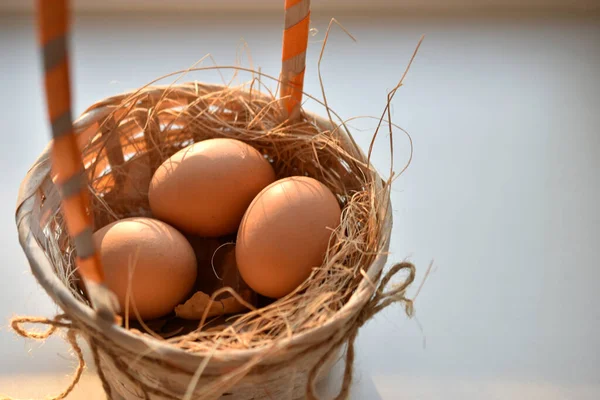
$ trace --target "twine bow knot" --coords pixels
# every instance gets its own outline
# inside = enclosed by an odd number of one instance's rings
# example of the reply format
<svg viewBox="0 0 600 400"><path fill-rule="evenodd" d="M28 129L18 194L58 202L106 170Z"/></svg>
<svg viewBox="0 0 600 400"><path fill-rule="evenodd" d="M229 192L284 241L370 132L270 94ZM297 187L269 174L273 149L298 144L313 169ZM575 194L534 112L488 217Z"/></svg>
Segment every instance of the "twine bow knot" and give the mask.
<svg viewBox="0 0 600 400"><path fill-rule="evenodd" d="M352 323L347 335L338 340L330 349L310 371L307 386L307 399L312 400L319 400L319 396L316 393L316 382L320 369L327 359L333 355L343 344L347 342L347 346L344 375L340 391L334 399L339 400L345 399L348 397L352 381L355 352L354 345L359 330L364 324L378 313L392 304L397 303L403 303L408 317L412 317L414 313L413 301L406 297L406 290L411 285L415 278L416 270L415 266L409 262L402 262L395 265L385 274L373 296L364 306ZM390 281L395 275L404 270L408 271L408 275L402 283L394 285L392 289L385 291Z"/></svg>
<svg viewBox="0 0 600 400"><path fill-rule="evenodd" d="M390 305L398 302L403 303L407 316L412 317L414 313L414 309L412 300L405 297L405 293L407 289L414 280L416 271L414 265L408 262L403 262L394 265L384 276L381 281L371 300L367 303L358 315L356 322L361 327L376 314ZM410 275L401 283L393 285L391 290L385 291L392 277L404 270L408 270Z"/></svg>

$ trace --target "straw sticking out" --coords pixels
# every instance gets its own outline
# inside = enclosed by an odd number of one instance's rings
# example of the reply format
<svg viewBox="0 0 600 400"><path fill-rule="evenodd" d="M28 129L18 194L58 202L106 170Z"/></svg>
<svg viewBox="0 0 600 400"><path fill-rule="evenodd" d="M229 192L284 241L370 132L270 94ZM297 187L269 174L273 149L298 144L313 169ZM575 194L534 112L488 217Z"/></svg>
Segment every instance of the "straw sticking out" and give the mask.
<svg viewBox="0 0 600 400"><path fill-rule="evenodd" d="M52 128L53 144L52 153L53 173L62 198L62 209L68 230L77 251L77 268L85 280L92 303L102 316L112 317L118 305L103 284L104 277L99 257L95 250L92 235L92 218L87 212L89 205L89 195L83 174L83 166L79 149L72 127L70 85L67 42L68 32L67 0L44 1L38 0L39 16L39 39L42 50L48 113Z"/></svg>
<svg viewBox="0 0 600 400"><path fill-rule="evenodd" d="M283 100L284 106L288 116L292 120L297 118L299 114L302 97L304 78L306 54L308 40L310 17L310 0L285 0L285 26L283 34L282 66L280 96Z"/></svg>

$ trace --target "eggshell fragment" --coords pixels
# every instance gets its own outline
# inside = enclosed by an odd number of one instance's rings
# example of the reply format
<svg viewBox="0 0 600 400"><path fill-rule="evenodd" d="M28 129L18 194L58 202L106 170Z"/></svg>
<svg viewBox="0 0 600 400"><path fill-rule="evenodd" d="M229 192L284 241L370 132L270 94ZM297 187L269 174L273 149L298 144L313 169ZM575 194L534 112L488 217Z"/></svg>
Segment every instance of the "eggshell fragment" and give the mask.
<svg viewBox="0 0 600 400"><path fill-rule="evenodd" d="M263 190L254 200L245 214L238 232L236 248L236 257L240 274L245 282L258 293L271 298L280 298L290 293L308 278L313 268L321 265L327 250L332 232L340 224L341 210L335 196L323 183L308 177L290 177L275 182Z"/></svg>
<svg viewBox="0 0 600 400"><path fill-rule="evenodd" d="M201 320L205 312L207 313L206 317L210 318L215 316L231 314L247 311L247 307L240 303L235 297L231 296L220 299L216 299L211 303L211 296L199 290L189 299L183 304L178 305L175 309L175 312L178 317L189 320ZM240 297L246 301L252 300L252 293L248 288L245 292L239 293ZM210 309L206 311L209 306L210 303Z"/></svg>
<svg viewBox="0 0 600 400"><path fill-rule="evenodd" d="M129 301L129 317L135 319L134 305L142 319L150 319L160 317L173 311L174 307L187 297L195 282L197 271L196 258L191 246L179 231L165 223L154 219L137 217L120 220L106 226L94 233L94 240L103 264L106 285L116 294L123 310L126 306L128 290L130 294Z"/></svg>
<svg viewBox="0 0 600 400"><path fill-rule="evenodd" d="M175 309L176 315L181 318L191 320L200 320L210 303L210 308L207 312L207 317L239 313L247 310L246 305L237 300L230 292L226 291L218 295L211 304L210 297L217 291L226 287L230 288L246 302L254 306L256 295L243 281L238 271L235 258L235 247L231 244L225 244L211 253L208 262L199 266L199 277L207 274L212 275L197 283L198 291L183 304L178 305Z"/></svg>
<svg viewBox="0 0 600 400"><path fill-rule="evenodd" d="M248 206L260 191L275 180L275 174L270 164L258 150L243 142L234 139L218 138L196 143L178 152L160 166L154 174L149 189L149 200L151 209L154 216L186 232L208 237L217 237L235 232Z"/></svg>

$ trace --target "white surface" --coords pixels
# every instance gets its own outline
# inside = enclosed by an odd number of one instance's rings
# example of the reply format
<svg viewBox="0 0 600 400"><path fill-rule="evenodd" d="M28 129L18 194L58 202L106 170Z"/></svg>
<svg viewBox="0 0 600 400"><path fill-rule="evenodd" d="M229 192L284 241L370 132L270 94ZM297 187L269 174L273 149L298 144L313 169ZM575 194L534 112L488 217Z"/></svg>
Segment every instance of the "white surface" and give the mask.
<svg viewBox="0 0 600 400"><path fill-rule="evenodd" d="M395 221L391 262L412 255L422 278L431 259L436 265L417 301L417 315L425 335L414 320L407 320L398 306L386 310L361 330L358 340L354 399L600 399L600 309L596 304L600 274L597 249L600 242L600 112L600 18L519 17L485 18L416 18L336 15L360 41L355 44L335 30L322 65L329 103L343 116L380 115L387 91L396 84L421 33L428 36L394 104L394 119L411 133L416 147L412 166L396 183L394 194ZM75 22L74 55L76 112L102 98L141 85L162 74L187 67L209 51L220 64L233 64L239 37L246 38L255 62L267 73L278 74L281 20L224 16L187 16L174 17L80 17ZM4 322L15 313L51 316L56 310L33 278L18 244L13 212L19 183L49 137L40 88L41 78L34 33L30 17L4 17L0 21L0 91L1 122L0 145L1 194L0 199L1 278L0 316ZM4 329L0 330L0 387L16 373L67 373L73 365L60 339L34 346ZM320 30L309 49L306 91L319 95L316 62L328 14L312 24ZM385 136L376 146L376 163L383 171L388 166ZM406 155L407 140L396 134L396 164L401 165ZM372 131L355 132L361 145L367 146ZM195 79L216 80L217 76L198 74ZM373 123L356 123L357 128L373 128Z"/></svg>

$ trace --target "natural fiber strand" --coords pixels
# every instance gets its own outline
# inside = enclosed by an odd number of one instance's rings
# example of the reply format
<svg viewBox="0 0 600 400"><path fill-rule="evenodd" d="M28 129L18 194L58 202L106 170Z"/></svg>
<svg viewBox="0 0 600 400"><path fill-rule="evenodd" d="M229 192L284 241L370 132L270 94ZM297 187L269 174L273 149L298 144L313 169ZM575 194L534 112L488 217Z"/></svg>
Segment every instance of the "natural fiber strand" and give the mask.
<svg viewBox="0 0 600 400"><path fill-rule="evenodd" d="M306 156L316 160L316 170L321 172L319 178L329 184L338 193L346 198L345 214L349 217L338 232L345 230L350 234L341 240L353 241L352 250L358 258L352 263L367 265L377 253L376 244L372 242L378 235L377 231L367 232L368 236L357 239L352 238L356 230L355 226L362 221L374 220L374 214L379 211L376 207L359 205L358 202L368 201L374 197L385 194L376 192L367 197L363 196L364 192L350 193L335 183L338 179L335 170L326 169L324 162L331 163L332 158L329 154L335 152L337 158L343 150L327 136L321 135L315 136L315 128L306 122L298 123L290 127L285 127L274 120L269 136L262 139L253 132L239 124L232 125L220 119L215 120L203 110L202 117L212 124L217 124L218 130L225 123L226 129L234 129L237 136L246 137L253 140L252 144L259 149L264 145L281 142L281 146L269 147L277 156L277 161L283 163L278 169L297 168L299 162ZM234 323L235 332L252 331L257 334L251 342L245 341L246 345L261 346L261 337L273 339L273 328L268 328L269 324L260 323L256 318L268 318L268 313L276 312L281 317L281 307L283 303L288 303L290 308L298 305L313 294L308 293L303 296L296 295L294 300L281 300L276 306L250 312ZM169 342L180 344L189 349L198 348L197 344L206 343L205 350L211 349L213 341L218 337L223 345L229 348L236 342L241 345L238 334L224 336L220 333L198 332L191 334L177 337ZM321 288L346 287L350 278L349 274L355 275L350 268L342 275L343 270L338 270L338 275L332 274L325 268L317 270L314 279L319 280L325 279L332 283L315 285ZM232 98L242 102L247 96L235 89L225 89L221 91L213 91L200 96L200 100L207 101L214 106L218 104L230 104ZM268 104L272 101L255 97L251 101L258 112L253 112L253 118L262 111L261 121L264 125L268 118L277 120L278 115L269 116L265 111L265 103ZM192 102L185 108L170 117L169 126L183 123L188 117L188 112L195 106L196 102ZM326 303L317 306L323 310L330 309L333 313L342 303L341 298L336 295L329 298ZM343 262L344 254L338 251L345 246L340 243L332 247L337 251L336 256L332 255L326 264L331 266L333 262ZM352 168L363 177L368 179L362 170L364 166L356 165ZM298 325L291 324L283 318L278 318L289 333L289 327ZM311 152L304 155L302 150L298 148L301 140L306 143L306 150ZM185 126L196 124L201 121L196 114ZM311 286L309 279L295 294ZM354 164L358 161L345 152L350 164ZM147 110L152 113L161 107L159 103ZM206 131L210 131L211 127L205 124L197 128ZM317 147L323 155L317 157L313 156ZM127 103L133 102L144 97L140 96L132 99L127 99ZM311 322L310 317L303 325L310 328ZM280 136L277 131L286 130L286 136ZM159 98L164 99L164 93L172 89L167 88ZM289 159L296 160L293 164L289 165ZM336 238L340 239L339 234L333 234ZM286 144L292 138L295 142ZM366 190L374 190L367 185ZM197 342L192 346L189 341ZM275 107L271 112L277 113ZM97 148L93 151L103 151ZM332 288L331 293L337 293ZM341 293L344 298L347 293ZM151 119L150 115L145 120ZM317 318L322 317L317 313ZM101 160L97 159L96 164ZM359 260L364 257L364 261Z"/></svg>
<svg viewBox="0 0 600 400"><path fill-rule="evenodd" d="M406 289L415 279L415 268L413 264L408 262L402 262L393 266L383 277L373 297L356 317L351 327L347 330L346 334L333 343L330 348L310 372L307 387L307 398L311 400L319 400L316 390L316 379L319 369L328 358L332 356L339 347L347 343L344 375L341 389L335 399L345 399L348 395L352 382L354 358L354 344L359 328L379 312L393 303L400 302L404 304L407 316L411 317L413 313L413 305L412 300L405 297ZM50 399L59 400L65 398L76 386L85 367L85 363L81 349L76 340L76 336L79 329L72 322L64 322L70 319L64 315L60 315L53 319L49 319L34 317L17 317L12 319L11 325L15 331L23 337L41 340L48 338L59 328L67 329L67 339L77 356L79 363L75 371L72 381L62 393ZM143 383L127 372L128 366L120 360L119 351L110 351L111 358L130 380L135 383L146 397L151 394L158 395L173 399L178 399L168 393L151 387ZM216 393L227 391L232 384L231 379L240 379L260 360L256 359L227 375L216 385L209 389L204 398L208 398ZM91 347L94 361L98 370L98 374L108 398L112 399L112 390L102 371L101 363L98 351L99 344L96 339L91 339ZM397 285L389 291L385 290L391 279L401 271L408 271L408 275L402 283ZM48 326L48 330L44 332L28 331L20 326L25 323L33 323ZM190 374L186 371L193 383L193 377L200 378L195 374ZM0 400L16 400L11 397L3 396ZM101 346L105 351L109 348L114 347L112 343L108 346ZM263 369L261 373L265 374L271 372L267 369ZM296 359L289 359L286 363L294 363ZM205 366L201 365L199 369L200 374ZM329 343L326 341L314 347ZM163 365L167 368L174 368L169 365ZM300 354L295 358L299 358L304 354ZM278 345L274 342L273 349ZM181 373L179 369L174 370Z"/></svg>
<svg viewBox="0 0 600 400"><path fill-rule="evenodd" d="M309 378L307 386L307 399L312 400L320 400L316 393L316 378L321 367L324 361L332 355L340 346L347 342L347 349L346 353L344 374L340 391L334 400L341 400L347 398L350 390L353 377L354 359L354 344L360 328L376 314L390 305L396 302L404 303L406 315L411 318L414 314L413 301L405 297L405 291L415 279L416 270L413 264L408 262L403 262L393 266L386 274L382 280L376 293L371 301L365 305L361 312L357 315L354 325L350 330L348 336L342 339L332 347L312 369L309 374ZM393 289L388 292L384 291L388 283L394 275L403 270L408 270L409 274L403 283L398 285Z"/></svg>
<svg viewBox="0 0 600 400"><path fill-rule="evenodd" d="M58 328L68 328L66 338L70 346L77 356L78 364L75 370L71 381L65 389L59 394L46 398L49 400L60 400L65 398L71 393L78 383L85 368L85 362L81 348L77 342L77 329L71 329L72 325L61 321L68 319L65 315L59 315L53 319L49 319L36 317L16 317L11 320L11 325L14 331L23 337L38 340L44 340L54 334ZM49 328L44 332L29 331L20 326L27 323L45 325ZM0 394L0 400L16 400L16 398Z"/></svg>
<svg viewBox="0 0 600 400"><path fill-rule="evenodd" d="M146 182L158 166L175 152L195 142L216 137L227 137L241 140L258 149L273 166L279 178L296 175L312 176L327 185L337 197L342 207L342 224L334 232L323 264L314 270L309 279L291 294L268 305L228 319L227 324L216 329L202 319L196 330L170 338L163 332L155 332L143 321L139 321L147 333L131 330L146 345L146 349L135 352L112 339L92 321L64 317L64 321L43 320L50 330L36 335L47 337L60 327L79 332L89 341L103 386L108 395L126 381L144 398L179 399L184 394L146 379L144 368L152 368L162 375L177 375L191 383L196 375L174 362L166 362L155 349L159 342L198 356L199 365L210 354L218 355L206 368L196 369L197 379L203 381L194 398L211 399L254 379L267 383L287 365L292 365L303 375L290 386L292 397L299 384L312 400L318 398L315 387L320 368L347 343L345 375L337 399L347 398L353 374L354 344L359 329L367 320L392 303L402 302L409 317L413 312L412 300L405 298L405 291L414 279L414 266L406 262L394 266L382 278L381 269L387 254L391 224L390 192L392 183L412 160L412 139L404 130L391 122L390 103L414 59L414 54L398 85L388 94L386 106L375 132L385 123L390 130L390 153L393 159L392 128L400 129L407 135L410 146L410 159L400 173L395 175L392 165L388 179L382 179L369 163L377 133L373 135L368 155L364 155L348 131L347 122L330 109L325 98L321 101L307 94L305 98L325 108L329 121L303 111L298 121L288 121L264 79L279 83L279 79L242 67L196 67L166 75L178 77L171 85L157 85L154 81L134 92L112 97L90 107L76 123L94 202L92 209L99 227L126 216L149 216ZM42 211L32 215L33 224L39 224L37 237L59 277L79 301L88 301L76 281L73 247L66 236L64 221L48 187L42 190ZM176 83L192 71L224 71L233 70L232 79L223 86L196 82ZM220 360L251 349L253 355L231 369L219 370ZM400 271L408 271L408 277L395 289L387 289L390 279ZM319 339L288 345L298 336L317 332ZM252 72L252 81L234 85L238 72ZM255 388L270 397L276 386ZM285 353L284 361L273 363L270 356ZM337 329L319 329L338 319ZM376 269L370 268L381 258ZM319 76L323 93L323 79Z"/></svg>
<svg viewBox="0 0 600 400"><path fill-rule="evenodd" d="M105 376L103 371L101 362L98 350L98 344L93 338L90 342L90 346L92 353L93 358L96 368L98 376L102 384L103 389L106 394L108 400L112 400L113 396L112 395L112 389Z"/></svg>

